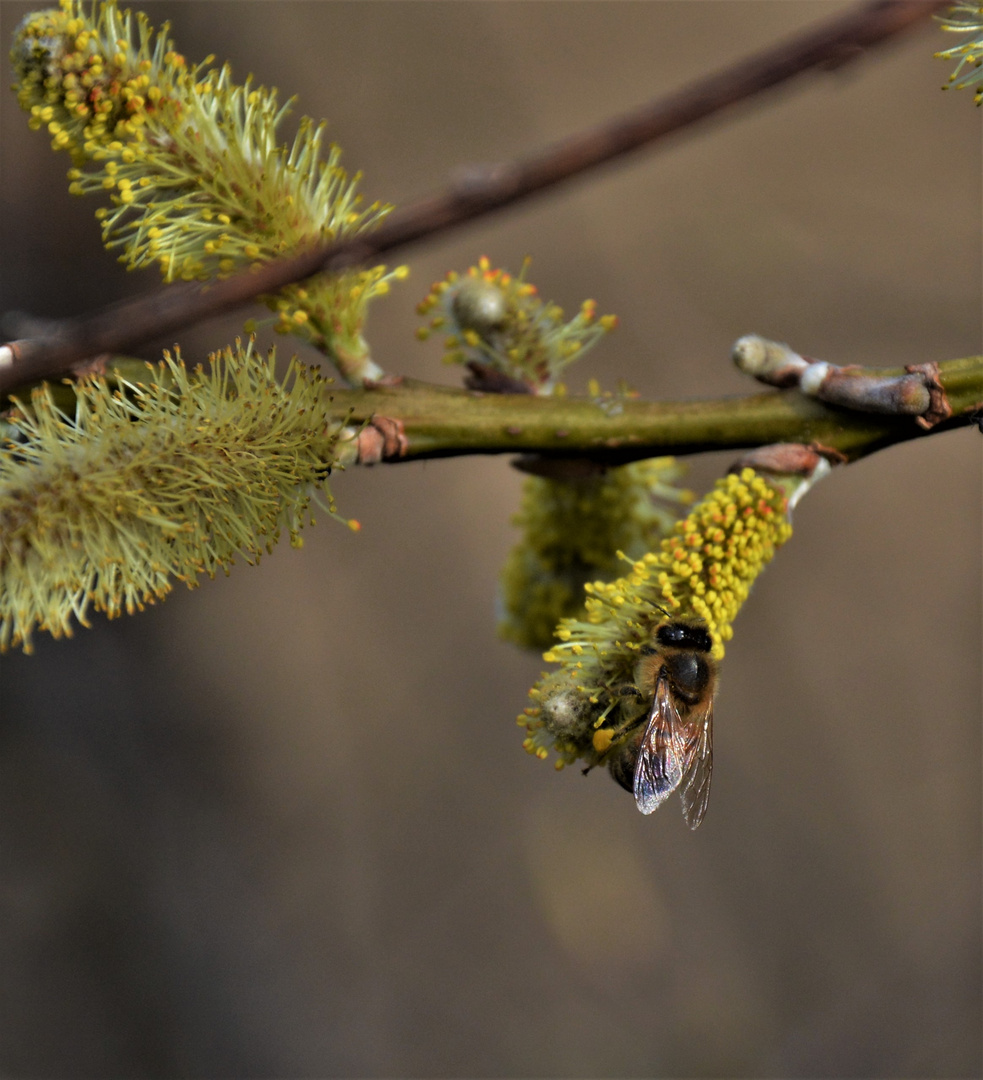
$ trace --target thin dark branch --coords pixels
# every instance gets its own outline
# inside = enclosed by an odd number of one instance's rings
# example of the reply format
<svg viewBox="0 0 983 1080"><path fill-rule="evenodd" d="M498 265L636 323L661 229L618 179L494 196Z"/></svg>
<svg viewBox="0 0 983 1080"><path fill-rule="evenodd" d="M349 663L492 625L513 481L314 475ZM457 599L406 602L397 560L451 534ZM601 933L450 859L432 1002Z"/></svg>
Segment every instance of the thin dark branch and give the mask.
<svg viewBox="0 0 983 1080"><path fill-rule="evenodd" d="M796 37L758 53L630 113L619 116L513 163L461 169L448 189L422 199L394 213L370 235L339 243L322 245L206 286L180 284L110 307L91 316L65 321L57 334L14 342L0 349L0 395L32 381L69 374L78 362L106 353L124 353L153 338L170 334L321 271L334 271L367 262L548 189L697 122L809 70L837 68L864 55L865 50L896 35L943 6L949 0L874 0L824 23Z"/></svg>

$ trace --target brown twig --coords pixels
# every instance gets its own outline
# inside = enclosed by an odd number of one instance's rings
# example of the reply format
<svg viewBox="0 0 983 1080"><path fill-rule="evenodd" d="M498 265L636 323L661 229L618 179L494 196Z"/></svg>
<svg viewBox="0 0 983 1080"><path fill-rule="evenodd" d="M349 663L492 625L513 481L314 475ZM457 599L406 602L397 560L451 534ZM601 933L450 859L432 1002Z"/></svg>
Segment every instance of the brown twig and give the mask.
<svg viewBox="0 0 983 1080"><path fill-rule="evenodd" d="M614 118L516 162L459 169L449 188L396 211L373 234L338 243L321 245L206 286L177 284L79 319L65 320L56 334L13 342L0 348L0 395L35 380L67 375L77 363L99 353L124 353L153 338L163 336L322 271L335 271L366 262L541 192L684 128L813 68L831 70L857 59L867 49L899 33L946 4L947 0L873 0L780 44L764 50L636 110Z"/></svg>
<svg viewBox="0 0 983 1080"><path fill-rule="evenodd" d="M842 366L801 356L784 343L775 342L750 333L737 340L732 348L732 357L738 368L762 382L780 388L797 387L802 393L832 405L868 413L914 417L921 426L929 428L951 416L952 410L939 379L938 365L933 363L906 365L904 374L885 375L881 372L866 370L854 365Z"/></svg>

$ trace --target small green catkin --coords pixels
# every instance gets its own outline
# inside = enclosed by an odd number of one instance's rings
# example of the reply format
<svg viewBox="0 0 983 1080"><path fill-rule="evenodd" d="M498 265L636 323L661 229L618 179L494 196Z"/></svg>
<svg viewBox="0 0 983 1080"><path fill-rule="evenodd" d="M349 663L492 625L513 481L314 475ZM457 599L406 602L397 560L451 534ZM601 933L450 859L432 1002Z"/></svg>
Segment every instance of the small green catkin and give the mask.
<svg viewBox="0 0 983 1080"><path fill-rule="evenodd" d="M428 295L417 305L417 313L428 318L428 324L417 331L418 339L427 340L432 333L445 333L444 363L459 364L479 362L528 387L533 394L548 395L559 391L558 379L569 365L583 357L597 342L618 325L614 315L598 316L595 300L584 300L574 318L564 322L564 312L558 305L541 301L536 287L524 278L530 262L526 259L518 276L492 266L485 255L464 273L449 271L443 280L434 282Z"/></svg>
<svg viewBox="0 0 983 1080"><path fill-rule="evenodd" d="M585 584L599 579L608 581L618 576L624 567L622 552L633 558L640 557L670 531L681 507L692 501L692 493L676 486L685 468L670 456L633 463L579 479L563 480L530 476L524 482L521 508L512 520L523 532L502 569L500 589L501 616L498 627L499 636L518 646L542 651L555 643L554 633L560 620L584 612Z"/></svg>
<svg viewBox="0 0 983 1080"><path fill-rule="evenodd" d="M174 579L194 588L199 575L227 571L239 554L250 564L273 546L285 526L296 545L312 498L327 478L342 425L328 417L329 402L321 374L292 361L283 382L276 380L273 351L264 360L238 345L211 357L211 370L187 370L181 360L166 354L163 365L149 365L146 383L90 375L75 383L76 413L70 417L58 409L46 383L33 392L29 406L16 400L5 429L14 433L0 448L0 652L19 645L30 653L34 630L71 636L73 619L87 627L89 608L114 616L139 610L170 592Z"/></svg>

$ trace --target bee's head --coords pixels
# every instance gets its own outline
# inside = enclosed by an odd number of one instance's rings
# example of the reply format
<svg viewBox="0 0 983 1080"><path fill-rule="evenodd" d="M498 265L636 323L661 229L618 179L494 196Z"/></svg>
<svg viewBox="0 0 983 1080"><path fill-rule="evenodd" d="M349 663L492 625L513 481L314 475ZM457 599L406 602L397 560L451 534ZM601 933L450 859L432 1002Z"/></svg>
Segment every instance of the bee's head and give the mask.
<svg viewBox="0 0 983 1080"><path fill-rule="evenodd" d="M706 653L712 652L713 644L709 631L705 625L688 623L681 621L671 621L661 625L656 632L656 641L660 646Z"/></svg>

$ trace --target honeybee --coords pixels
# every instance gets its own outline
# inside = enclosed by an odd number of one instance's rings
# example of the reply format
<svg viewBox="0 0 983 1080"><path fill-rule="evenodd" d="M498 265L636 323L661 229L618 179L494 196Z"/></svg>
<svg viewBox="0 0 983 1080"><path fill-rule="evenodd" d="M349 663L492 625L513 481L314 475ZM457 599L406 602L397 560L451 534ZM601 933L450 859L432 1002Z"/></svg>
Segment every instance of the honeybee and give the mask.
<svg viewBox="0 0 983 1080"><path fill-rule="evenodd" d="M633 691L642 701L651 701L642 730L614 748L608 766L614 779L634 795L639 812L650 814L660 806L672 792L679 788L684 818L691 829L697 829L704 817L708 802L712 770L712 734L713 702L717 679L717 667L711 656L712 640L705 624L670 619L657 628L651 645L643 647Z"/></svg>

